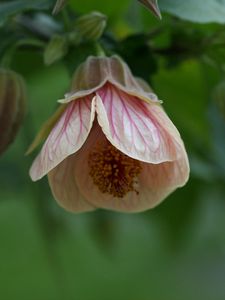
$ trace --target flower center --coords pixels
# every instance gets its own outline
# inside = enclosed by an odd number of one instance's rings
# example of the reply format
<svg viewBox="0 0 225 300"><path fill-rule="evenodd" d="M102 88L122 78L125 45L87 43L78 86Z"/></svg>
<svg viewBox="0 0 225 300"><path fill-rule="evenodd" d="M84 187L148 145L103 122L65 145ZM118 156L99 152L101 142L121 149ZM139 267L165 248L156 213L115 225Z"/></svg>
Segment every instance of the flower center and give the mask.
<svg viewBox="0 0 225 300"><path fill-rule="evenodd" d="M99 143L90 153L88 159L89 171L89 175L92 177L94 184L98 186L99 190L103 193L107 193L119 198L124 197L128 192L135 191L138 195L137 184L137 178L140 173L142 169L141 165L139 161L131 158L124 154L118 150L113 146L111 144L103 145Z"/></svg>

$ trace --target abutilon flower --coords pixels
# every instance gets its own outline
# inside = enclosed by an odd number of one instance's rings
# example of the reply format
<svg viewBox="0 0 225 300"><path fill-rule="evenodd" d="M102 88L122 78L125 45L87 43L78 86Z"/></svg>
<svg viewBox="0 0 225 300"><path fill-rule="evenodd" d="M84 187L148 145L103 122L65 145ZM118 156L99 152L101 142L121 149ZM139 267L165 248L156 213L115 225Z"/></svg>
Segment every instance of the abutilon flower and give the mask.
<svg viewBox="0 0 225 300"><path fill-rule="evenodd" d="M152 208L158 204L177 188L185 184L189 175L189 163L183 143L177 130L164 111L159 101L146 82L133 76L127 65L118 56L106 57L94 57L90 56L76 71L72 81L71 92L65 95L65 99L58 101L63 104L49 122L45 125L34 144L44 135L49 132L48 136L39 155L35 159L30 171L31 178L35 181L47 174L52 193L59 204L68 210L76 212L88 211L100 208L126 212L137 212Z"/></svg>

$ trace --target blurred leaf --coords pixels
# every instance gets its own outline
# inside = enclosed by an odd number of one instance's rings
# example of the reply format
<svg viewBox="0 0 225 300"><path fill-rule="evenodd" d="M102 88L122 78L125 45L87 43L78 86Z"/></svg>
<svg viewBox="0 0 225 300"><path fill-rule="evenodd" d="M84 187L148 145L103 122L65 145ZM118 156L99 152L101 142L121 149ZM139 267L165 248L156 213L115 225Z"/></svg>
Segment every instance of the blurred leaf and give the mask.
<svg viewBox="0 0 225 300"><path fill-rule="evenodd" d="M219 176L218 171L216 167L213 163L213 161L211 161L205 157L204 156L205 153L200 155L195 154L193 155L189 155L189 157L191 168L191 172L194 177L205 181L209 183L219 179L218 178Z"/></svg>
<svg viewBox="0 0 225 300"><path fill-rule="evenodd" d="M115 233L116 228L115 223L115 219L114 221L115 216L112 212L102 211L104 210L99 210L95 212L95 217L92 221L91 229L100 248L101 248L105 251L109 251L110 254L112 254L112 250L114 249L115 243L115 237L116 231Z"/></svg>
<svg viewBox="0 0 225 300"><path fill-rule="evenodd" d="M223 115L225 118L225 80L222 80L215 88L212 95L213 99L216 103L217 104L220 111Z"/></svg>
<svg viewBox="0 0 225 300"><path fill-rule="evenodd" d="M4 52L9 49L12 44L16 42L14 41L18 41L18 36L16 32L12 32L7 29L8 28L3 27L1 28L0 29L0 41L1 39L0 48L0 59L2 55L3 57Z"/></svg>
<svg viewBox="0 0 225 300"><path fill-rule="evenodd" d="M128 7L129 3L130 5L130 0L122 0L124 1L118 0L103 1L101 0L86 0L82 1L74 0L70 0L70 6L73 7L74 11L76 12L83 13L87 13L93 10L93 8L97 11L99 11L105 14L110 18L112 18L112 22L116 20L111 17L121 16L125 12Z"/></svg>
<svg viewBox="0 0 225 300"><path fill-rule="evenodd" d="M47 13L38 12L38 13L30 15L27 15L23 14L19 16L18 15L16 20L19 25L22 25L23 30L25 30L25 32L29 32L36 35L41 37L46 40L49 40L52 36L52 35L61 33L63 28L62 29L62 24L56 21L52 16L47 14Z"/></svg>
<svg viewBox="0 0 225 300"><path fill-rule="evenodd" d="M137 34L128 37L120 42L117 51L124 59L128 64L132 70L135 75L143 78L147 81L149 81L151 75L157 72L157 62L152 52L150 47L148 45L148 40L144 34Z"/></svg>
<svg viewBox="0 0 225 300"><path fill-rule="evenodd" d="M43 125L40 130L35 137L33 141L29 147L26 152L26 155L28 155L34 151L39 145L39 144L45 140L60 117L64 111L65 107L65 105L62 105L58 107L58 108L54 113Z"/></svg>
<svg viewBox="0 0 225 300"><path fill-rule="evenodd" d="M169 46L161 49L156 49L156 53L163 55L167 61L167 66L170 68L178 67L178 65L188 59L193 58L200 57L204 52L206 47L204 47L203 42L206 32L197 28L193 26L187 26L187 22L177 22L173 23L170 29L170 42ZM195 45L198 44L198 47Z"/></svg>
<svg viewBox="0 0 225 300"><path fill-rule="evenodd" d="M147 214L151 219L151 215L156 216L161 219L164 224L168 240L171 244L171 248L176 248L180 243L184 242L186 238L184 234L187 230L193 216L193 212L197 203L196 202L200 188L201 181L191 178L188 182L186 186L181 189L175 190L177 191L167 198L165 202L157 207L155 209L152 213L150 210Z"/></svg>
<svg viewBox="0 0 225 300"><path fill-rule="evenodd" d="M67 40L65 36L64 36L57 35L53 36L46 48L44 54L44 61L46 65L50 65L55 62L64 57L66 54L68 50L68 45Z"/></svg>
<svg viewBox="0 0 225 300"><path fill-rule="evenodd" d="M223 43L219 44L215 44L217 43L210 45L206 51L204 57L205 62L211 66L223 72L225 71L225 53L224 49L225 43L223 46Z"/></svg>
<svg viewBox="0 0 225 300"><path fill-rule="evenodd" d="M0 3L0 25L2 25L7 19L9 17L15 14L20 13L24 11L31 10L38 10L47 9L51 6L52 2L52 0L32 0L34 1L26 0L17 0L15 1L9 1Z"/></svg>
<svg viewBox="0 0 225 300"><path fill-rule="evenodd" d="M96 47L95 43L91 43L84 43L82 44L78 47L70 49L69 53L68 54L65 58L65 62L67 67L68 67L70 73L73 74L73 73L76 69L88 56L97 54L96 53Z"/></svg>
<svg viewBox="0 0 225 300"><path fill-rule="evenodd" d="M210 110L210 117L211 125L210 123L213 133L213 151L212 155L217 164L220 169L222 174L223 174L223 178L225 178L225 157L224 153L225 145L225 121L223 117L223 115L216 105L213 105Z"/></svg>
<svg viewBox="0 0 225 300"><path fill-rule="evenodd" d="M5 275L5 280L2 286L2 294L5 300L14 299L18 297L18 295L24 299L39 299L38 292L44 293L47 298L53 300L53 299L60 300L60 286L57 280L56 268L51 262L51 257L54 253L50 254L46 253L46 247L42 232L38 223L39 220L35 209L32 205L33 201L31 193L25 192L21 198L18 194L7 198L8 201L1 202L0 211L1 227L0 234L2 241L4 244L0 251L1 257L4 257L1 264L1 270ZM13 273L15 277L14 289L8 287L9 279ZM8 253L13 253L15 248L17 248L15 255L10 261L7 257ZM7 216L10 210L12 219L8 224L9 220ZM18 269L23 269L23 275L18 273ZM26 287L24 286L25 282L29 283ZM3 229L3 223L7 228ZM25 199L30 201L25 202ZM18 234L19 231L23 234ZM25 246L26 251L23 250Z"/></svg>
<svg viewBox="0 0 225 300"><path fill-rule="evenodd" d="M191 21L195 22L204 23L214 22L221 23L225 23L225 0L184 0L160 0L159 3L160 9L164 11L172 14L180 18Z"/></svg>
<svg viewBox="0 0 225 300"><path fill-rule="evenodd" d="M177 127L185 132L192 140L191 146L196 143L202 146L205 142L207 145L209 138L209 130L206 115L208 99L206 88L206 86L202 72L201 65L194 60L189 60L173 69L161 69L154 78L154 88L160 99L164 101L164 106L168 113L172 114L172 118Z"/></svg>

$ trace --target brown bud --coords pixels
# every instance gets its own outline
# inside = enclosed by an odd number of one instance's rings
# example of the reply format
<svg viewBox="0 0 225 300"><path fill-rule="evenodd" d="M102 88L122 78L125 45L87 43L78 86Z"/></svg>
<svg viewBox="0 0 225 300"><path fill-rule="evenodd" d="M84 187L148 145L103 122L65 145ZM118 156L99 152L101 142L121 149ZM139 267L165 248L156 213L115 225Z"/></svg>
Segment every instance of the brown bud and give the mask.
<svg viewBox="0 0 225 300"><path fill-rule="evenodd" d="M13 142L18 132L20 126L24 117L25 111L26 94L25 89L25 84L23 78L18 74L13 71L4 69L0 69L0 125L1 123L0 130L0 154L4 152L9 145L9 144Z"/></svg>
<svg viewBox="0 0 225 300"><path fill-rule="evenodd" d="M158 4L158 0L137 0L140 2L150 10L154 15L160 19L162 18L161 15L161 14Z"/></svg>
<svg viewBox="0 0 225 300"><path fill-rule="evenodd" d="M54 15L58 14L62 9L66 3L68 1L66 0L57 0L52 13Z"/></svg>

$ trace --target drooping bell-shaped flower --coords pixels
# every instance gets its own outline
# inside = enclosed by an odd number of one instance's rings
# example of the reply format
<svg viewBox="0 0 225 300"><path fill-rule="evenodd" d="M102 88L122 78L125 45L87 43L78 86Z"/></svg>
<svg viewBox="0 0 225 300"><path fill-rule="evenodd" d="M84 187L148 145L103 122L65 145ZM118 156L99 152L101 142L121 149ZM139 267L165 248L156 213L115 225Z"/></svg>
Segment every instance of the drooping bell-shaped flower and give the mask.
<svg viewBox="0 0 225 300"><path fill-rule="evenodd" d="M157 97L143 80L134 77L126 64L117 56L110 57L89 57L76 71L72 81L71 92L65 95L65 99L59 101L62 105L54 116L45 125L38 136L39 140L44 135L49 134L40 153L36 158L30 170L31 178L35 181L47 174L52 192L55 198L61 206L70 211L79 212L102 208L126 212L139 212L153 207L158 204L177 188L182 186L187 182L189 174L189 165L185 149L179 133L164 111Z"/></svg>

